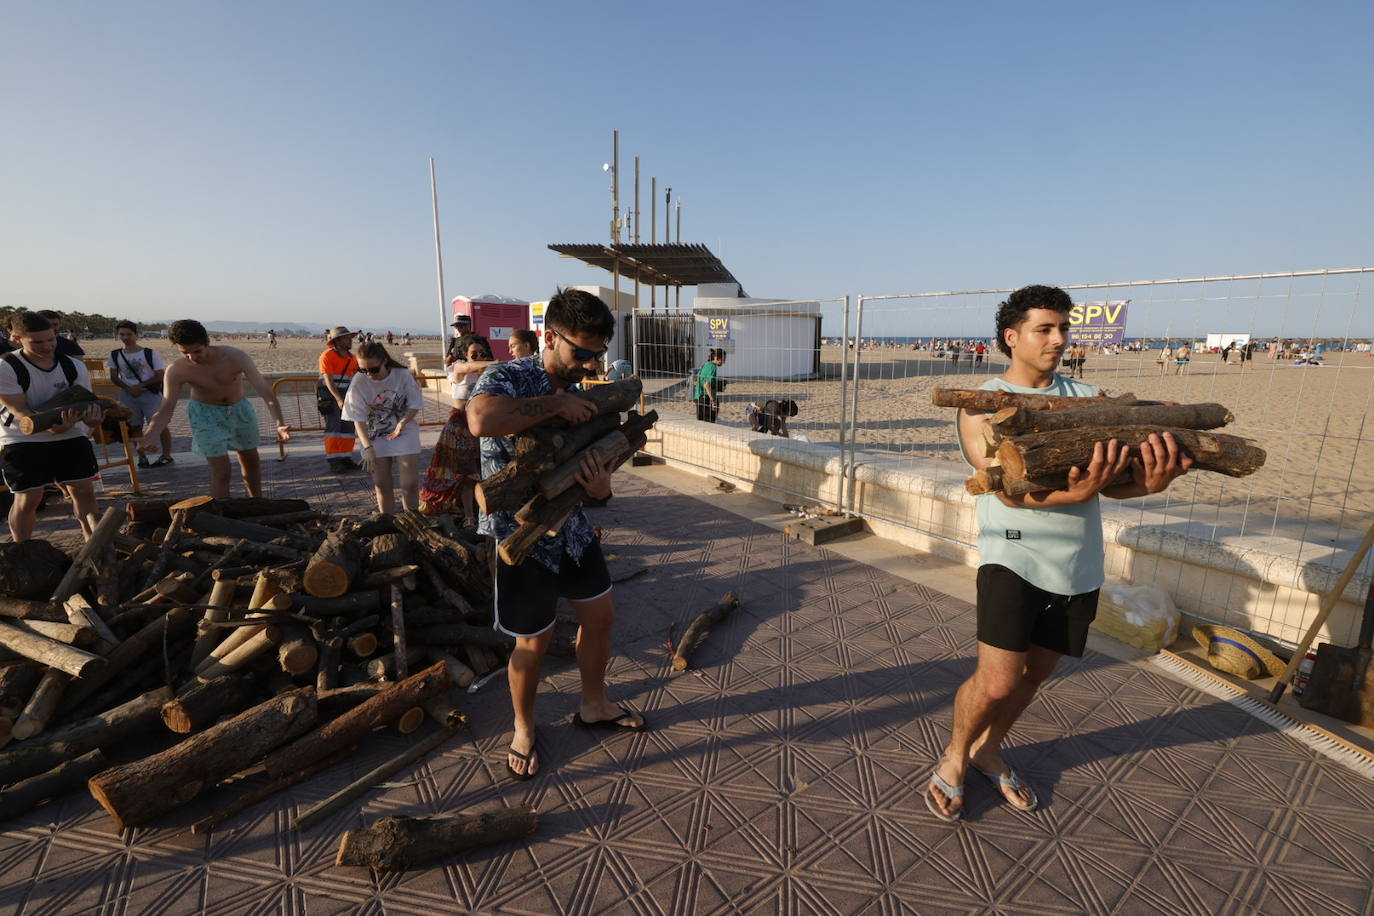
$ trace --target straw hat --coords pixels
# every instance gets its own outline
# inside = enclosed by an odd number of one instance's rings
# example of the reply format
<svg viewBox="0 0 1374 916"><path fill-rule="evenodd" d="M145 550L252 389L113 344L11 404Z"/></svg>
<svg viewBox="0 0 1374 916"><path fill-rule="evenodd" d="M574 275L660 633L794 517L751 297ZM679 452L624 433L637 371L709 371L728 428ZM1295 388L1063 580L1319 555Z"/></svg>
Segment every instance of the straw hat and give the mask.
<svg viewBox="0 0 1374 916"><path fill-rule="evenodd" d="M1207 653L1207 661L1218 670L1247 679L1255 679L1267 674L1278 678L1286 666L1282 660L1246 634L1234 629L1217 626L1204 625L1193 628L1193 637Z"/></svg>
<svg viewBox="0 0 1374 916"><path fill-rule="evenodd" d="M336 339L347 336L355 336L357 332L353 332L343 326L337 326L330 330L327 338L330 343Z"/></svg>

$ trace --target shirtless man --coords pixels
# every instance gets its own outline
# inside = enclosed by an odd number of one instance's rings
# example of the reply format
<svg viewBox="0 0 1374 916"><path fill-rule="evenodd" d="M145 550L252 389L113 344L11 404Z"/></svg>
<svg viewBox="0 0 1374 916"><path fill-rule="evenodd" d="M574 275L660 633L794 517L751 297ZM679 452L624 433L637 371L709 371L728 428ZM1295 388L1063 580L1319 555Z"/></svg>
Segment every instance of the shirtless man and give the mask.
<svg viewBox="0 0 1374 916"><path fill-rule="evenodd" d="M192 388L188 416L192 428L193 450L207 459L211 475L210 496L227 498L230 494L230 466L227 452L235 451L249 497L261 497L261 465L258 451L259 435L256 413L243 392L244 380L259 393L276 422L277 441L284 442L290 439L290 428L284 421L272 388L246 353L236 348L210 344L208 333L201 323L190 319L173 322L167 336L183 356L164 372L164 400L137 445L154 442L173 416L183 383Z"/></svg>

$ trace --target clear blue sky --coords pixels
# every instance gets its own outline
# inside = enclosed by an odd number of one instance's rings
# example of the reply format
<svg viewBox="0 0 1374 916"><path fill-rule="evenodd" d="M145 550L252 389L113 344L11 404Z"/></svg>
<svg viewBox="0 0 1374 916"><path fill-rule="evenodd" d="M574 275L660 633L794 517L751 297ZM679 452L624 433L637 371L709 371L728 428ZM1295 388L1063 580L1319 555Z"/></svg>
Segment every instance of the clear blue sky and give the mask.
<svg viewBox="0 0 1374 916"><path fill-rule="evenodd" d="M437 323L427 157L437 158L448 292L545 298L557 283L609 282L609 274L558 259L545 244L607 238L610 129L622 130L622 199L629 201L633 154L643 157L645 208L650 174L683 197L684 240L708 243L754 295L795 298L1370 265L1372 258L1371 6L1367 3L1007 4L831 3L30 3L5 2L0 52L0 302L146 318L184 316L429 327Z"/></svg>

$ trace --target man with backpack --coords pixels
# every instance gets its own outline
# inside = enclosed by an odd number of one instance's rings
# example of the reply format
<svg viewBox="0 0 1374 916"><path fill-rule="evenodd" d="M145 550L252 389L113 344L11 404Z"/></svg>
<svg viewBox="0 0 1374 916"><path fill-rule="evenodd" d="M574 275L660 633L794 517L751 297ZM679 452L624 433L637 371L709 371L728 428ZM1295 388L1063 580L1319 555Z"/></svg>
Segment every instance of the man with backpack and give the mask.
<svg viewBox="0 0 1374 916"><path fill-rule="evenodd" d="M57 336L47 318L27 311L11 318L11 330L20 340L21 350L0 356L0 475L15 498L7 516L12 537L16 543L31 538L46 485L53 483L63 486L72 500L76 518L85 536L89 536L96 505L93 478L99 473L93 447L80 424L95 425L101 420L101 408L94 406L64 410L57 425L31 434L23 433L17 421L72 386L91 387L90 375L82 361L56 352Z"/></svg>
<svg viewBox="0 0 1374 916"><path fill-rule="evenodd" d="M162 405L162 390L165 361L154 350L139 345L137 325L128 319L116 323L117 334L123 346L112 351L106 363L111 382L120 389L119 401L134 412L127 424L130 434L134 438L141 436L143 427ZM151 464L146 457L146 446L138 449L138 468L161 467L172 463L170 430L164 428L160 435L161 455Z"/></svg>

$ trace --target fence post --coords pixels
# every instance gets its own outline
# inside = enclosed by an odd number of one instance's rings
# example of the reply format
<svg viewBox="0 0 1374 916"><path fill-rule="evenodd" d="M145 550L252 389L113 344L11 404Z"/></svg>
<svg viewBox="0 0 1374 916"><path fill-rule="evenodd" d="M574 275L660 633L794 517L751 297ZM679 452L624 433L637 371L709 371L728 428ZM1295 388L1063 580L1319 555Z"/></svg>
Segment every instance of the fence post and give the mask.
<svg viewBox="0 0 1374 916"><path fill-rule="evenodd" d="M848 386L848 353L847 346L849 334L850 306L850 298L847 294L844 299L843 318L843 333L840 346L841 367L841 395L838 428L840 460L840 477L838 489L837 510L848 515L846 498L847 490L847 470L848 466L846 448L846 426L845 417L847 408Z"/></svg>
<svg viewBox="0 0 1374 916"><path fill-rule="evenodd" d="M849 456L846 469L848 505L846 511L851 516L855 514L856 468L855 460L860 388L860 369L862 346L862 331L864 296L858 294L857 299L853 373L852 381L854 390L850 403L851 414L848 428Z"/></svg>

